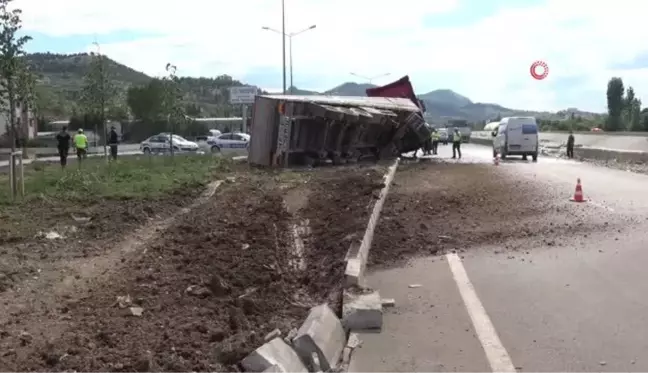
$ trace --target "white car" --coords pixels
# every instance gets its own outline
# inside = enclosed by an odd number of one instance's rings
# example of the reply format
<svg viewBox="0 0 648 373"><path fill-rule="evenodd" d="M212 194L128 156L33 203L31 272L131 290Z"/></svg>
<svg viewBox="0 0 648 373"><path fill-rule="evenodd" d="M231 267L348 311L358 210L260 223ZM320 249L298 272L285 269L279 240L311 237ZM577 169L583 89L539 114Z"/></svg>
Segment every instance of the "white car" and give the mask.
<svg viewBox="0 0 648 373"><path fill-rule="evenodd" d="M187 152L194 153L198 151L199 147L197 143L189 141L178 135L173 135L171 142L171 135L167 133L161 133L144 140L140 145L140 149L144 154L157 153L165 153L170 152L171 143L173 143L174 152Z"/></svg>
<svg viewBox="0 0 648 373"><path fill-rule="evenodd" d="M225 133L208 140L207 143L212 153L228 152L235 151L239 151L248 149L250 140L250 135L243 133Z"/></svg>

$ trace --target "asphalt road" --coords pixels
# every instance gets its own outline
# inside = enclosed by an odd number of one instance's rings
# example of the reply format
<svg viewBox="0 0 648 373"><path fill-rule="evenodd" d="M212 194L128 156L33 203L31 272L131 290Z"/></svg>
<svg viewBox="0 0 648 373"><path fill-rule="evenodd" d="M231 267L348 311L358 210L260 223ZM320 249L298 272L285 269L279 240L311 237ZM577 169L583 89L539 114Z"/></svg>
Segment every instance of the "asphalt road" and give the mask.
<svg viewBox="0 0 648 373"><path fill-rule="evenodd" d="M409 266L369 273L368 284L386 297L396 298L396 308L385 311L383 332L379 334L363 333L364 344L354 355L350 371L617 371L648 371L648 272L646 268L648 261L648 176L565 160L540 157L537 163L508 160L499 165L514 177L527 178L556 192L556 198L568 198L574 189L576 178L581 177L585 196L592 201L581 205L593 218L602 216L628 222L627 229L615 228L587 234L577 234L566 240L563 246L543 246L537 242L516 242L517 246L526 249L513 255L501 254L501 247L489 247L413 261ZM464 157L460 162L492 162L490 148L469 144L464 146ZM441 156L449 156L450 147L441 147ZM421 284L419 288L409 288L409 284Z"/></svg>

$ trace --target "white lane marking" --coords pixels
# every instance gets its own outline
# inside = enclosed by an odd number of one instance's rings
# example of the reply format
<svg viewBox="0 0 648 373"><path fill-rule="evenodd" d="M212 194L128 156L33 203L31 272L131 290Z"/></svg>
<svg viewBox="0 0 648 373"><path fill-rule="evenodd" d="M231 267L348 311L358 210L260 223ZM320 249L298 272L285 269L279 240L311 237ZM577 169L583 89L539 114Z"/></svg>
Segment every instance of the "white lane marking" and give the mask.
<svg viewBox="0 0 648 373"><path fill-rule="evenodd" d="M453 253L447 253L446 257L454 279L472 322L490 365L492 372L517 372L508 353L502 344L493 325L476 293L474 288L458 255Z"/></svg>
<svg viewBox="0 0 648 373"><path fill-rule="evenodd" d="M587 204L588 203L594 206L610 212L614 212L614 209L605 205L601 204L597 202L591 201L593 200L588 200Z"/></svg>

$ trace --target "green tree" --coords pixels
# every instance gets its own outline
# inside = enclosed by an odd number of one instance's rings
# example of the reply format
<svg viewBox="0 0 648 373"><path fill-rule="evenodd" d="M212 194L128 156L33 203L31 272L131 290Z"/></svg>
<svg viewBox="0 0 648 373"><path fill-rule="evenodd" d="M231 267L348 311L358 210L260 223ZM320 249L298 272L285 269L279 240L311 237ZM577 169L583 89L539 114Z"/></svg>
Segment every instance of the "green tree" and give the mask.
<svg viewBox="0 0 648 373"><path fill-rule="evenodd" d="M183 99L183 94L180 85L180 81L176 74L176 66L169 63L168 62L165 68L169 75L163 79L164 81L163 111L166 116L167 124L172 135L177 132L176 124L181 123L185 124L187 119L182 101ZM170 144L170 150L172 157L174 154L174 147L172 141Z"/></svg>
<svg viewBox="0 0 648 373"><path fill-rule="evenodd" d="M628 128L632 131L642 131L643 127L641 121L641 100L636 97L633 87L627 87L626 94L624 102L624 123L627 125L623 128Z"/></svg>
<svg viewBox="0 0 648 373"><path fill-rule="evenodd" d="M20 59L25 53L23 47L31 38L29 35L19 36L18 31L22 28L21 9L15 8L10 10L10 6L13 0L0 0L0 74L4 83L0 95L1 109L6 113L8 110L9 126L9 130L12 152L16 150L16 141L17 137L16 126L16 99L18 95L17 89L20 70ZM11 187L14 197L17 191L16 181L14 177ZM15 163L12 161L11 167L15 172Z"/></svg>
<svg viewBox="0 0 648 373"><path fill-rule="evenodd" d="M81 94L81 103L86 121L86 126L91 125L94 127L95 137L95 146L97 146L97 140L98 136L106 139L106 128L105 124L107 111L115 105L115 99L117 95L117 90L108 76L103 57L101 54L90 54L93 58L83 79L83 84ZM106 144L104 140L104 155L107 155Z"/></svg>
<svg viewBox="0 0 648 373"><path fill-rule="evenodd" d="M128 89L126 100L131 112L136 119L145 122L154 122L162 118L164 114L163 105L165 93L165 83L159 79L152 79L148 84L141 86L134 86Z"/></svg>
<svg viewBox="0 0 648 373"><path fill-rule="evenodd" d="M622 122L623 118L622 117L625 105L624 96L624 87L622 79L617 77L614 77L609 80L607 90L607 96L608 118L605 129L608 131L617 131L623 128Z"/></svg>

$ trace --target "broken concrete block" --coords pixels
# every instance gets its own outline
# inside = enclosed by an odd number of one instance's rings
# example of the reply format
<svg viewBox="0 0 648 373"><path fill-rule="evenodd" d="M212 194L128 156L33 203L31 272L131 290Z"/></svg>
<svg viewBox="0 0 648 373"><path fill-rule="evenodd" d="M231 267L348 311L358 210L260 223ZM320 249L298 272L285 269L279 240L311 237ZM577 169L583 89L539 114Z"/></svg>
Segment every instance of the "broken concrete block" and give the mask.
<svg viewBox="0 0 648 373"><path fill-rule="evenodd" d="M358 293L351 290L345 290L343 296L343 318L342 323L344 327L350 330L382 329L382 300L377 290L369 293Z"/></svg>
<svg viewBox="0 0 648 373"><path fill-rule="evenodd" d="M311 309L307 318L299 329L297 334L293 340L293 345L295 349L313 372L315 368L312 357L314 353L318 358L320 367L324 371L334 370L339 360L346 342L346 335L341 322L335 314L327 304L322 304Z"/></svg>
<svg viewBox="0 0 648 373"><path fill-rule="evenodd" d="M395 299L391 298L383 298L382 301L382 306L385 307L394 307L395 305Z"/></svg>
<svg viewBox="0 0 648 373"><path fill-rule="evenodd" d="M274 371L272 367L276 365L281 372L298 372L305 373L309 372L299 356L294 349L280 338L276 338L261 346L244 358L241 363L246 372L255 372Z"/></svg>
<svg viewBox="0 0 648 373"><path fill-rule="evenodd" d="M278 365L272 365L272 366L264 370L263 373L284 373Z"/></svg>
<svg viewBox="0 0 648 373"><path fill-rule="evenodd" d="M352 332L351 332L347 341L346 347L348 347L352 349L354 349L358 347L362 344L362 341L359 336L358 333Z"/></svg>
<svg viewBox="0 0 648 373"><path fill-rule="evenodd" d="M271 340L277 337L280 337L281 335L281 331L278 329L274 329L274 330L270 332L264 337L264 341L266 342Z"/></svg>

